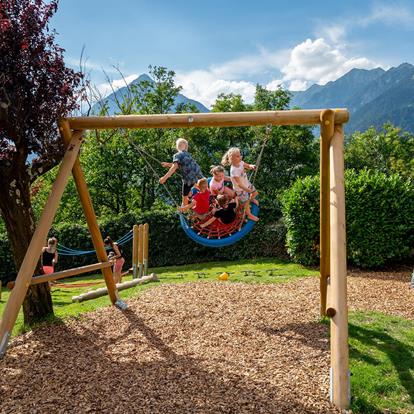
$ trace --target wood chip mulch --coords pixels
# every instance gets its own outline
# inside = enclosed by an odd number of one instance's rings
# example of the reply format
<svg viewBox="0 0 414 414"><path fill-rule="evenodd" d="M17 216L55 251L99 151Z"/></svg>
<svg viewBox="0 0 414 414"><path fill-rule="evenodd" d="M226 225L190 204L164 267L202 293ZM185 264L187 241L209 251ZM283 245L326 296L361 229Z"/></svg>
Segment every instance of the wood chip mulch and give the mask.
<svg viewBox="0 0 414 414"><path fill-rule="evenodd" d="M112 307L104 308L75 320L68 320L65 325L46 326L16 338L10 344L7 355L0 361L0 413L259 413L337 413L329 402L329 350L327 326L319 323L319 283L317 278L307 278L277 285L230 283L191 283L176 285L159 285L142 293L138 298L128 301L129 311L122 312ZM409 273L392 277L375 273L375 277L364 274L352 274L348 284L351 309L373 309L413 319L414 291L408 288Z"/></svg>

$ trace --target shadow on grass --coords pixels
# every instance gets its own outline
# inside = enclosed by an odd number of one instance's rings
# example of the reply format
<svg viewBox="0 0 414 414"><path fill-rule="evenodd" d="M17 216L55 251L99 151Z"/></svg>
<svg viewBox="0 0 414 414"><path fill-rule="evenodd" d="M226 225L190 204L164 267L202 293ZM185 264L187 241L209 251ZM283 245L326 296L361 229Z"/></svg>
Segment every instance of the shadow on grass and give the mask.
<svg viewBox="0 0 414 414"><path fill-rule="evenodd" d="M359 341L370 349L375 349L387 355L395 369L399 378L401 384L405 389L410 398L411 404L414 404L414 378L412 374L414 367L414 347L400 341L385 332L363 327L350 323L349 330L350 337ZM350 356L354 359L359 359L371 365L379 365L380 361L365 352L362 352L351 346L350 351ZM365 411L363 412L375 413L381 411Z"/></svg>

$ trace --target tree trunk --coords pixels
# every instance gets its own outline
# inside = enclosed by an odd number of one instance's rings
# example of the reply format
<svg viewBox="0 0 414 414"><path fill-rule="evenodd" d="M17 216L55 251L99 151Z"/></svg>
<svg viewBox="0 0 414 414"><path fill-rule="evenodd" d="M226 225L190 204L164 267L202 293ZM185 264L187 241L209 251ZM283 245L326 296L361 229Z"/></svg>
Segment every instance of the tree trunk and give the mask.
<svg viewBox="0 0 414 414"><path fill-rule="evenodd" d="M2 190L2 195L0 198L0 211L5 223L8 237L13 254L16 269L19 269L24 258L35 229L35 221L30 199L30 186L28 177L23 176L20 174L17 178L9 180L4 177L0 182ZM24 322L30 325L34 324L48 315L53 313L52 300L48 283L30 286L23 304L24 318ZM40 274L40 263L38 263L35 273Z"/></svg>

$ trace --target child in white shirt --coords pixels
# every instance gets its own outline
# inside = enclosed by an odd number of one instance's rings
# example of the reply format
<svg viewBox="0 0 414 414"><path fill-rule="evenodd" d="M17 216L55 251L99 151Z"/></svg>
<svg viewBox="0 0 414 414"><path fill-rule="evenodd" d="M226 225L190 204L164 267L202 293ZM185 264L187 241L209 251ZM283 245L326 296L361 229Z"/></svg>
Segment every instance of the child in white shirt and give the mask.
<svg viewBox="0 0 414 414"><path fill-rule="evenodd" d="M250 202L258 204L257 198L258 193L254 186L250 182L245 171L247 169L254 170L256 165L249 164L241 160L241 153L238 147L231 147L224 156L221 163L225 166L229 165L231 166L230 175L234 190L240 202L245 205L245 209L247 218L253 221L257 221L260 219L251 213L250 206Z"/></svg>

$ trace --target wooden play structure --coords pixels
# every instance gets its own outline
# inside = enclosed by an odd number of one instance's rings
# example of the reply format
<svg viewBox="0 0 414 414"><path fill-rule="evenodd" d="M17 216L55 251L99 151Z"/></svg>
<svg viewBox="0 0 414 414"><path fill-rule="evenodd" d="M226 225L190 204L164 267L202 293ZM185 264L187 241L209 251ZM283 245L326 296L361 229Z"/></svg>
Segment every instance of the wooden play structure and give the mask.
<svg viewBox="0 0 414 414"><path fill-rule="evenodd" d="M131 270L133 275L133 280L115 284L118 292L147 282L159 280L155 274L147 275L148 266L149 240L149 227L148 222L144 224L136 225L133 226L133 249L132 256L133 266ZM77 296L72 297L72 302L82 302L104 296L108 294L108 288L100 288L87 292L83 293Z"/></svg>
<svg viewBox="0 0 414 414"><path fill-rule="evenodd" d="M114 282L88 189L79 161L79 154L84 130L124 128L178 128L277 125L320 125L321 132L320 155L320 272L321 314L331 317L330 327L331 335L330 349L331 353L331 400L340 410L349 407L350 393L348 362L348 316L347 301L344 172L343 145L343 124L349 120L349 112L345 109L325 110L295 110L279 111L178 114L138 115L103 117L78 117L62 119L58 124L66 147L66 151L53 187L16 279L16 283L5 309L0 326L0 356L4 355L10 335L28 288L33 281L33 275L43 245L51 225L70 174L72 172L80 199L92 238L98 261L94 266L94 270L101 269L107 286L106 290L112 303L124 308L124 303L119 300L118 289ZM144 243L142 247L142 261L138 250L136 259L134 276L138 277L145 273ZM56 275L49 275L51 279L56 279Z"/></svg>

